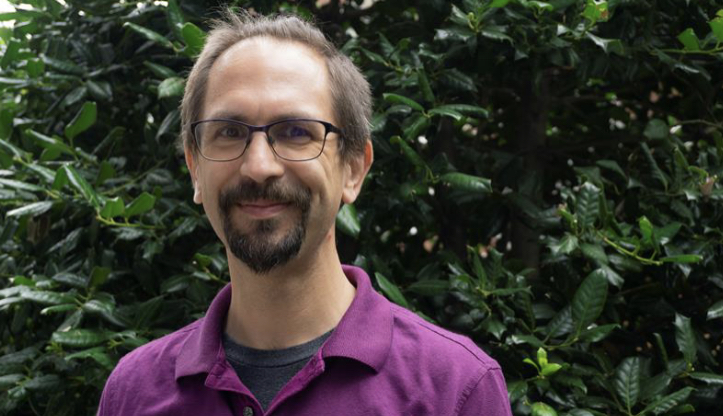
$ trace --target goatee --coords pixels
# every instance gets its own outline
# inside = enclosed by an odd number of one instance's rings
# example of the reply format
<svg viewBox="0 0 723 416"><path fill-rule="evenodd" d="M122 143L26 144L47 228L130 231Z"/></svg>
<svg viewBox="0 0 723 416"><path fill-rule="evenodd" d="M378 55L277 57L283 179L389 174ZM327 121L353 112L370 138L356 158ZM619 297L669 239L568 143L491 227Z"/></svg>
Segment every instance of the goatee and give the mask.
<svg viewBox="0 0 723 416"><path fill-rule="evenodd" d="M306 235L311 196L309 188L296 188L283 185L277 181L261 184L251 181L247 181L221 193L219 200L219 209L223 219L224 233L231 253L256 273L261 274L267 273L274 268L286 263L297 255ZM299 210L301 218L279 241L273 241L273 235L280 225L280 220L275 218L256 221L248 232L243 232L234 225L231 216L231 210L233 206L247 202L252 202L259 199L288 204L292 207Z"/></svg>

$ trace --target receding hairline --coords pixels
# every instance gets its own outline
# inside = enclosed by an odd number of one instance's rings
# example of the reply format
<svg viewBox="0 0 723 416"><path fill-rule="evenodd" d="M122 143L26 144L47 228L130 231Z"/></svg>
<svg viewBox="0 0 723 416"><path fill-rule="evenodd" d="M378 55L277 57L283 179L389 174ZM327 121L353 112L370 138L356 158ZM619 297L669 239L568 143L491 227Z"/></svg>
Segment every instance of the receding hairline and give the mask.
<svg viewBox="0 0 723 416"><path fill-rule="evenodd" d="M216 78L219 75L215 73L228 55L233 50L246 44L257 44L261 47L271 47L281 45L292 45L304 51L309 52L309 56L320 66L324 79L324 88L325 92L328 96L328 101L331 106L328 110L331 120L324 120L334 124L338 124L337 115L333 103L333 94L331 82L331 75L327 58L315 48L308 44L298 40L282 38L266 34L261 34L245 38L238 41L228 47L218 55L209 69L207 81L203 96L200 104L199 117L203 117L203 114L206 110L206 105L208 101L209 87L212 79ZM286 53L282 50L279 50L279 55Z"/></svg>

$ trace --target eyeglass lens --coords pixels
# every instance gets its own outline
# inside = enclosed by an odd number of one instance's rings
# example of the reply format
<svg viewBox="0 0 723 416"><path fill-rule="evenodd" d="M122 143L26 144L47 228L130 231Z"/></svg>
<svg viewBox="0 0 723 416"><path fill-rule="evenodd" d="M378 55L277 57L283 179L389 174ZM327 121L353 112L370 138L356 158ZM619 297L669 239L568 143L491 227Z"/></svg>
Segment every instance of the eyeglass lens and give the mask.
<svg viewBox="0 0 723 416"><path fill-rule="evenodd" d="M316 158L322 153L326 131L325 125L318 121L308 120L289 120L276 123L270 126L267 132L272 148L279 157L290 160L303 160ZM195 135L201 153L204 157L215 160L230 160L238 158L244 151L251 136L251 130L248 126L232 121L214 120L200 122L195 128Z"/></svg>

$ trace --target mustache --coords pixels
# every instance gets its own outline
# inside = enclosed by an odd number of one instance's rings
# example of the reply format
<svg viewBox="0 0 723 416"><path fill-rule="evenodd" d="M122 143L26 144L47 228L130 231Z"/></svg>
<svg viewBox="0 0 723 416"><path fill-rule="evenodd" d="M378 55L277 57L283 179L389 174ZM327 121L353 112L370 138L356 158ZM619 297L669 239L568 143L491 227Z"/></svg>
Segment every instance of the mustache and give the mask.
<svg viewBox="0 0 723 416"><path fill-rule="evenodd" d="M261 184L253 181L245 181L237 185L222 192L220 196L219 206L223 213L228 213L233 206L239 203L250 202L261 199L289 203L298 208L303 212L308 211L310 205L311 195L311 191L305 187L295 187L283 184L277 181L270 182Z"/></svg>

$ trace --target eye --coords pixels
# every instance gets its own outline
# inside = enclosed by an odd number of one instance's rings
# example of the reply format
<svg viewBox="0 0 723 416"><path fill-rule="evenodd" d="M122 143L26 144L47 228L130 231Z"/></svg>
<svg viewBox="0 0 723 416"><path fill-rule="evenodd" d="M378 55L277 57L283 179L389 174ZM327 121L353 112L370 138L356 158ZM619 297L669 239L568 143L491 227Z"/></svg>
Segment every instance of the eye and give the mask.
<svg viewBox="0 0 723 416"><path fill-rule="evenodd" d="M234 138L239 137L241 136L241 132L239 127L234 125L226 125L219 130L218 135L222 137L227 137Z"/></svg>
<svg viewBox="0 0 723 416"><path fill-rule="evenodd" d="M290 121L277 124L271 129L270 133L274 140L290 143L292 142L297 143L305 143L314 139L315 136L313 123L305 121Z"/></svg>

